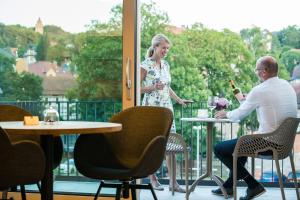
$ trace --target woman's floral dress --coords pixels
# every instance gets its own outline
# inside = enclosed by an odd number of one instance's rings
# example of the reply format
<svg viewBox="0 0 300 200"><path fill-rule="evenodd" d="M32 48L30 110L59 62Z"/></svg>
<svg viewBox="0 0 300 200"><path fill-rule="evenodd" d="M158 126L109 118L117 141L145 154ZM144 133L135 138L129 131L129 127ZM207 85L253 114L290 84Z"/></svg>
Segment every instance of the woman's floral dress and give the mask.
<svg viewBox="0 0 300 200"><path fill-rule="evenodd" d="M169 108L174 114L173 108L173 105L171 99L169 91L170 83L171 85L170 67L167 61L163 60L161 60L161 67L159 68L156 63L156 61L151 59L152 58L147 58L141 63L141 67L147 71L147 74L142 84L145 87L151 86L160 81L165 84L165 87L161 90L157 90L147 93L145 93L143 98L142 105L147 106L156 106ZM176 133L175 121L173 120L173 121L170 133Z"/></svg>

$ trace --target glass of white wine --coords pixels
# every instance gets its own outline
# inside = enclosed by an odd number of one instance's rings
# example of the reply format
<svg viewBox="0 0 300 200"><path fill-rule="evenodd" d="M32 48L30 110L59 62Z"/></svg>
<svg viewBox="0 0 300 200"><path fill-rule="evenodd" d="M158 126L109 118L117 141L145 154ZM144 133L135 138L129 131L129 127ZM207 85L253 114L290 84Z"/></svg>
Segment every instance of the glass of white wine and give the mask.
<svg viewBox="0 0 300 200"><path fill-rule="evenodd" d="M210 111L210 117L213 118L213 111L216 107L217 105L218 97L216 96L209 96L207 102L207 107Z"/></svg>

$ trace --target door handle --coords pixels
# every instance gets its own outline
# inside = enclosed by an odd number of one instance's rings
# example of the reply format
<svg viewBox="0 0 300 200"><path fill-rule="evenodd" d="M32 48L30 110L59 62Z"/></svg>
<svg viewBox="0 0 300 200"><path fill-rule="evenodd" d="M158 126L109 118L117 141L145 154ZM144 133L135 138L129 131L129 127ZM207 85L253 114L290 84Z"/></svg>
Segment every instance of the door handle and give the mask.
<svg viewBox="0 0 300 200"><path fill-rule="evenodd" d="M131 73L130 64L130 58L127 58L126 69L126 81L127 95L127 99L130 100L131 100L131 88L132 86L131 75L130 71Z"/></svg>

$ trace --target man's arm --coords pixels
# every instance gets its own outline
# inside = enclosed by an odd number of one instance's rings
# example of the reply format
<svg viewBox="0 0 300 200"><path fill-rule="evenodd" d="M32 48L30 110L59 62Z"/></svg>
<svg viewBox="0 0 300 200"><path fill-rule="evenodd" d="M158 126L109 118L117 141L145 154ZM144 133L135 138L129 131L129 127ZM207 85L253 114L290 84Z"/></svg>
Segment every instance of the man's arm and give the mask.
<svg viewBox="0 0 300 200"><path fill-rule="evenodd" d="M215 117L218 118L227 118L233 121L237 121L241 120L251 113L251 112L259 106L259 94L256 90L252 90L247 96L246 100L241 104L238 108L231 111L227 112L224 110L223 110L216 112Z"/></svg>

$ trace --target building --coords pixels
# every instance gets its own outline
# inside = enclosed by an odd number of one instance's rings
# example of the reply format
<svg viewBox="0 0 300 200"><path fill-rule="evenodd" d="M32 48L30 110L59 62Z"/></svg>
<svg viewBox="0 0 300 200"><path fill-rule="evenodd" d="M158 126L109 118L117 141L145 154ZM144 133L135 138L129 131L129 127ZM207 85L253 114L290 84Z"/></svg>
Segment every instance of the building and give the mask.
<svg viewBox="0 0 300 200"><path fill-rule="evenodd" d="M26 60L27 65L31 64L36 62L36 58L35 57L37 54L35 50L33 49L28 49L24 55L24 59Z"/></svg>
<svg viewBox="0 0 300 200"><path fill-rule="evenodd" d="M47 61L38 61L40 62L33 63L28 66L28 72L29 72L41 77L43 80L43 99L50 101L63 101L67 100L65 96L65 93L70 89L75 86L75 76L69 71L62 67L60 67L55 63L54 63Z"/></svg>
<svg viewBox="0 0 300 200"><path fill-rule="evenodd" d="M40 18L39 18L35 26L35 32L37 32L41 34L43 34L44 30L43 24Z"/></svg>

